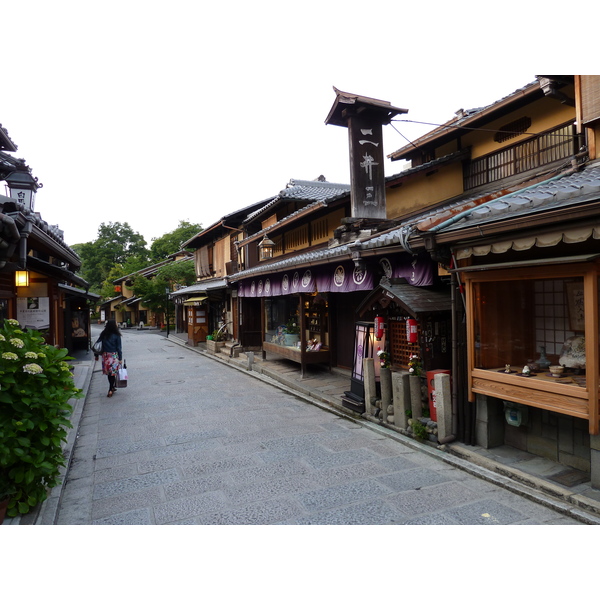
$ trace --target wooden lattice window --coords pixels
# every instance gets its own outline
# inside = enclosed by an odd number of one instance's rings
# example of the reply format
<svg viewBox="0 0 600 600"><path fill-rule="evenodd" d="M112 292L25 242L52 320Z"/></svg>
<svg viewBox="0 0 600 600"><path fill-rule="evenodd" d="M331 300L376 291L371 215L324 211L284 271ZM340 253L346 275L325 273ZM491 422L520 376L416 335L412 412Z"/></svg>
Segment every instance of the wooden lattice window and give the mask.
<svg viewBox="0 0 600 600"><path fill-rule="evenodd" d="M531 125L532 121L529 117L523 117L521 118L501 127L494 137L495 142L501 143L507 140L518 136L527 131Z"/></svg>
<svg viewBox="0 0 600 600"><path fill-rule="evenodd" d="M328 221L327 216L316 221L312 222L312 239L313 243L329 239L329 234Z"/></svg>
<svg viewBox="0 0 600 600"><path fill-rule="evenodd" d="M388 321L389 340L389 344L392 366L399 368L408 369L408 364L411 353L418 352L418 344L408 343L406 332L406 323L403 319L399 321ZM421 331L420 323L418 323L418 334L420 339Z"/></svg>

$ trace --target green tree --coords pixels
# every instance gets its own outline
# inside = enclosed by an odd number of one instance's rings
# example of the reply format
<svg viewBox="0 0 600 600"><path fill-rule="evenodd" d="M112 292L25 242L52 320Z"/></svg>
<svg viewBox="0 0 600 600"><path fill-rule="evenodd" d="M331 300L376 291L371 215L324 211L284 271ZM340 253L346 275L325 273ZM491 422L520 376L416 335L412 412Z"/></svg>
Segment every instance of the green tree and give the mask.
<svg viewBox="0 0 600 600"><path fill-rule="evenodd" d="M119 293L115 291L115 286L114 281L128 274L124 268L120 265L115 265L109 272L107 277L104 281L101 288L100 293L103 299L114 297L119 295Z"/></svg>
<svg viewBox="0 0 600 600"><path fill-rule="evenodd" d="M182 219L176 229L157 238L153 238L150 248L150 260L154 263L158 262L179 251L182 244L192 238L203 229L201 224L194 224Z"/></svg>
<svg viewBox="0 0 600 600"><path fill-rule="evenodd" d="M167 304L167 298L166 289L174 290L176 285L185 286L192 285L195 281L195 270L193 260L181 260L169 263L160 268L154 277L149 279L140 275L134 277L133 286L133 290L135 295L142 298L145 305L154 312L166 312Z"/></svg>
<svg viewBox="0 0 600 600"><path fill-rule="evenodd" d="M128 272L134 272L149 264L149 253L142 235L134 231L128 223L111 222L107 223L102 223L99 227L96 241L73 245L73 250L79 255L82 260L81 276L89 282L93 291L100 293L103 283L108 279L111 269L116 265L122 265L125 270L132 269Z"/></svg>

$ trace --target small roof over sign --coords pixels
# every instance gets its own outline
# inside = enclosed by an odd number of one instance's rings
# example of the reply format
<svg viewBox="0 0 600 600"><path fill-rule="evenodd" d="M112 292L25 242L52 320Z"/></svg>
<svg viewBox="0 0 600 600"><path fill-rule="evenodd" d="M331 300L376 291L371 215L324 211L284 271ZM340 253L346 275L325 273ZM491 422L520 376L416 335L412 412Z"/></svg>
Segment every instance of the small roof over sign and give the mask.
<svg viewBox="0 0 600 600"><path fill-rule="evenodd" d="M325 121L326 124L339 125L337 126L347 127L348 117L352 114L362 114L377 118L383 124L388 124L395 115L408 113L408 109L394 107L389 102L355 94L344 92L334 87L336 94L336 99Z"/></svg>
<svg viewBox="0 0 600 600"><path fill-rule="evenodd" d="M433 289L429 287L420 287L411 285L403 280L390 280L384 277L376 288L365 298L356 311L358 315L362 315L370 307L381 298L387 298L394 301L412 317L417 318L421 315L431 313L451 311L451 297L449 289Z"/></svg>

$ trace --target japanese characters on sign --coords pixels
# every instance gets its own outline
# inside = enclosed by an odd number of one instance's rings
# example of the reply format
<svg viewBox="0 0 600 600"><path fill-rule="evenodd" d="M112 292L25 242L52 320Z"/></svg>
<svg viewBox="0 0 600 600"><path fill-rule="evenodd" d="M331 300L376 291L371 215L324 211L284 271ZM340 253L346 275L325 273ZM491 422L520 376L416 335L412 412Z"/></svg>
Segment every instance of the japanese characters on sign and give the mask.
<svg viewBox="0 0 600 600"><path fill-rule="evenodd" d="M381 123L354 116L348 122L350 145L352 215L359 218L386 218L383 144Z"/></svg>

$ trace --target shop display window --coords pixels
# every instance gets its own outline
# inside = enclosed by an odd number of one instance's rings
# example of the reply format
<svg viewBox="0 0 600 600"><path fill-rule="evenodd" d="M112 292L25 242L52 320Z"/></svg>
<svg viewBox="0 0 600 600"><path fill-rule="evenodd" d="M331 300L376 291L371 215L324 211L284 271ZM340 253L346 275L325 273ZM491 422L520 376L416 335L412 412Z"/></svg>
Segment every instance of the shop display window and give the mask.
<svg viewBox="0 0 600 600"><path fill-rule="evenodd" d="M573 382L582 383L580 379L585 373L585 350L584 331L585 327L584 288L582 276L573 278L529 279L475 282L473 288L474 330L474 349L473 364L474 368L532 376L537 373L551 376L557 379L570 375L576 378ZM563 365L563 373L550 373L561 370L553 368Z"/></svg>
<svg viewBox="0 0 600 600"><path fill-rule="evenodd" d="M265 320L264 318L265 328L263 341L278 344L284 346L297 346L300 338L299 296L289 295L265 299Z"/></svg>
<svg viewBox="0 0 600 600"><path fill-rule="evenodd" d="M600 264L596 255L556 258L531 264L502 269L495 265L466 267L459 277L465 282L467 317L468 370L468 398L474 402L478 394L588 420L590 435L600 435L600 408L599 403L600 373L597 367L600 361L599 344L600 317L599 312L599 282Z"/></svg>

